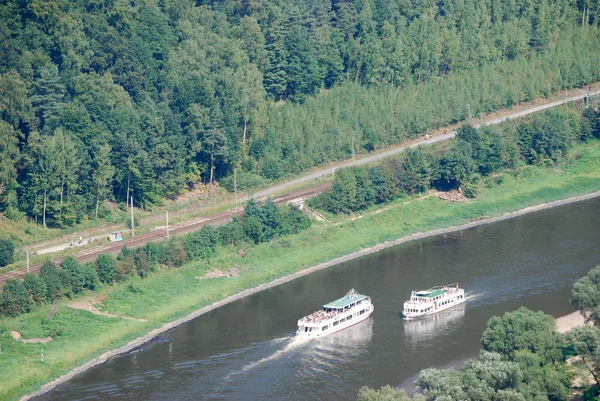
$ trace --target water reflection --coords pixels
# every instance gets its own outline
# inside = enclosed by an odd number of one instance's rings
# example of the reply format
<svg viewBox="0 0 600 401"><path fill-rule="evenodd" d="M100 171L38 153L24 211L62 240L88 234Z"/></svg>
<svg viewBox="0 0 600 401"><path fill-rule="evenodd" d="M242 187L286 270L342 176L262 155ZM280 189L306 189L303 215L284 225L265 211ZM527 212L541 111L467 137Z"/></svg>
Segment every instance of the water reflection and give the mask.
<svg viewBox="0 0 600 401"><path fill-rule="evenodd" d="M406 340L410 342L418 342L431 339L440 335L443 335L453 331L456 326L460 324L465 315L466 304L464 303L451 309L429 316L419 319L403 321L404 332Z"/></svg>
<svg viewBox="0 0 600 401"><path fill-rule="evenodd" d="M600 203L599 199L575 204L472 229L405 244L319 271L221 307L169 332L165 342L156 342L133 353L109 361L74 378L38 400L69 401L88 399L170 401L177 400L236 401L270 400L277 401L351 401L363 385L375 388L388 384L411 383L420 370L430 367L443 367L475 356L479 353L481 335L489 318L523 306L559 316L572 312L569 299L573 282L600 262L600 249L597 244L600 233ZM292 335L298 317L353 287L371 295L377 308L368 320L333 335L301 343ZM398 315L403 303L412 288L427 288L431 283L459 281L467 293L466 306L459 306L423 320L403 322Z"/></svg>
<svg viewBox="0 0 600 401"><path fill-rule="evenodd" d="M337 333L317 339L314 343L315 347L321 352L331 353L335 351L341 351L349 358L355 358L365 351L366 345L371 342L373 333L373 317L369 317L364 321L356 325L347 328Z"/></svg>
<svg viewBox="0 0 600 401"><path fill-rule="evenodd" d="M369 351L373 335L373 316L364 321L334 334L312 340L301 352L298 359L293 368L295 379L307 383L323 383L329 387L329 394L338 394L337 398L346 391L348 375L356 365L356 361L365 358ZM304 399L320 399L321 395L313 387L305 389Z"/></svg>

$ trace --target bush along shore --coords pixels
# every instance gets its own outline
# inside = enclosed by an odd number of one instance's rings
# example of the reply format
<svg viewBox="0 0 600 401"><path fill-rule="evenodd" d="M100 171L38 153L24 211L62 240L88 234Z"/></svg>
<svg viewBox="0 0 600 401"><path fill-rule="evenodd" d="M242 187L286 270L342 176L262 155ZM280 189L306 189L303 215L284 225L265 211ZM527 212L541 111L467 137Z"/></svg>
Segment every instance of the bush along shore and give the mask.
<svg viewBox="0 0 600 401"><path fill-rule="evenodd" d="M431 401L440 400L485 401L500 400L543 401L566 401L576 399L587 401L597 400L600 393L600 361L598 353L600 346L600 315L597 308L600 303L600 266L597 266L574 284L571 302L578 310L575 315L579 317L579 324L566 330L562 329L554 318L541 312L534 312L523 307L515 311L505 313L502 317L491 317L481 338L482 350L477 358L464 364L460 370L452 369L443 370L430 368L421 371L415 382L420 391L411 397L407 396L404 389L398 390L388 385L376 390L364 387L358 392L358 401ZM584 317L589 324L584 326Z"/></svg>
<svg viewBox="0 0 600 401"><path fill-rule="evenodd" d="M465 224L480 224L507 213L549 202L600 191L600 143L591 135L580 141L579 131L573 130L563 151L544 163L532 163L520 161L491 175L482 175L469 181L477 198L472 202L445 202L436 197L406 195L400 192L379 211L373 205L365 207L361 220L341 214L332 216L334 223L293 224L289 221L304 222L304 218L291 209L279 213L287 216L284 221L298 230L283 229L288 226L282 222L278 229L267 224L269 206L248 205L250 215L230 232L240 234L239 241L219 234L220 246L214 239L222 228L197 233L178 241L179 246L154 244L143 249L150 261L153 247L158 247L165 256L146 270L136 260L138 251L126 251L115 261L98 262L93 270L89 265L87 272L91 277L95 273L105 282L92 292L84 283L75 302L68 297L55 297L52 304L34 305L28 313L2 318L0 325L0 341L2 348L0 371L0 399L12 399L29 392L112 349L120 348L169 322L182 318L201 308L235 299L235 294L245 295L265 287L265 283L277 283L314 270L408 239L439 233L439 229L454 230ZM40 346L13 339L11 331L19 332L24 339L52 337L52 341L44 344L44 362L40 363ZM583 119L573 110L563 110L570 127L580 127L597 120ZM509 133L537 124L534 118L520 125L508 124L502 129ZM442 144L432 150L433 154L446 155L462 138L451 144ZM95 307L82 310L69 307L82 302ZM230 278L219 277L213 272L230 272ZM395 160L400 163L411 155L407 154ZM63 268L57 275L68 274L69 268ZM252 219L252 209L261 211ZM193 261L188 262L189 254L194 252ZM24 312L13 310L12 314Z"/></svg>

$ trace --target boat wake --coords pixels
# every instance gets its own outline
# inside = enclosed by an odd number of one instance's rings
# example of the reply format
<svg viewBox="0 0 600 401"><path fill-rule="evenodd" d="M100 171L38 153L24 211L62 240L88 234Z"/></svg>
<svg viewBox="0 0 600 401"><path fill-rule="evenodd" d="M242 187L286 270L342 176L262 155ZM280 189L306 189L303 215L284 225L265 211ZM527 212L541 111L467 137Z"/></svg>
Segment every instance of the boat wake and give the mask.
<svg viewBox="0 0 600 401"><path fill-rule="evenodd" d="M480 293L469 294L465 296L465 300L468 301L474 301L482 297L485 294L482 292L478 292Z"/></svg>
<svg viewBox="0 0 600 401"><path fill-rule="evenodd" d="M244 373L261 365L279 358L298 349L312 340L313 338L302 336L294 336L292 337L288 337L287 340L281 341L278 343L285 343L285 345L280 349L269 355L258 360L245 365L240 369L236 371L230 373L226 375L225 380L227 380L233 376Z"/></svg>

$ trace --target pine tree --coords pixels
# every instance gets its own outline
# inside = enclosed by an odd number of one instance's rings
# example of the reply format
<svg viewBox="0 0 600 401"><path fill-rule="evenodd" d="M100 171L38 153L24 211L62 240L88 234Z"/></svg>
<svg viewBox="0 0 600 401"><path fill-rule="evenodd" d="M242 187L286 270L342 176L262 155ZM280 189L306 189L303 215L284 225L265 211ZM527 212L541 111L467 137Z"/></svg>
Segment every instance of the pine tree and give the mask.
<svg viewBox="0 0 600 401"><path fill-rule="evenodd" d="M286 69L287 65L286 60L286 53L280 29L276 28L268 34L266 48L268 56L268 66L265 71L263 81L265 90L273 100L280 100L285 96L287 88L287 76Z"/></svg>
<svg viewBox="0 0 600 401"><path fill-rule="evenodd" d="M287 81L286 96L292 100L301 102L308 95L314 94L322 84L320 70L317 61L315 49L309 40L308 31L303 27L299 25L293 25L285 39L285 46L287 57L286 71Z"/></svg>
<svg viewBox="0 0 600 401"><path fill-rule="evenodd" d="M64 99L66 91L65 87L62 82L56 66L52 67L41 71L40 76L35 83L30 99L38 117L41 121L41 127L48 132L53 132L58 125L58 118L60 111L64 106Z"/></svg>

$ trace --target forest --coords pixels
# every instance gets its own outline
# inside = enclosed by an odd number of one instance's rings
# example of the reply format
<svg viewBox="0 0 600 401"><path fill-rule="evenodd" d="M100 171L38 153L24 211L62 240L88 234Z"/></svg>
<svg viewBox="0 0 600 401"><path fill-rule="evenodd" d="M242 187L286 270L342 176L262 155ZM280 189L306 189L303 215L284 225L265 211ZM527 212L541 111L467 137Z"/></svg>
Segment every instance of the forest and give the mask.
<svg viewBox="0 0 600 401"><path fill-rule="evenodd" d="M399 157L390 158L377 165L354 167L336 170L332 187L309 201L312 207L335 214L358 212L376 204L383 204L398 197L423 193L432 188L442 190L457 189L468 198L475 198L482 182L494 174L498 185L502 180L502 172L516 174L520 167L528 165L547 167L565 161L565 157L574 144L600 138L600 112L591 108L584 109L581 114L572 108L563 107L553 109L517 124L503 124L499 126L488 126L477 129L470 125L464 125L456 132L456 139L448 146L426 147L421 146L415 149L409 149Z"/></svg>
<svg viewBox="0 0 600 401"><path fill-rule="evenodd" d="M86 219L102 218L115 203L123 205L132 198L136 206L149 208L167 198L172 199L201 183L233 189L233 171L237 172L238 189L242 190L421 135L428 129L471 118L536 97L599 80L600 45L598 25L599 4L593 1L521 0L303 0L126 0L5 0L0 5L0 210L8 219L28 219L46 227L70 227Z"/></svg>
<svg viewBox="0 0 600 401"><path fill-rule="evenodd" d="M600 282L600 266L596 266L573 285L571 301L574 307L585 316L589 324L574 328L565 333L557 333L554 318L540 311L534 312L524 307L490 319L481 337L482 349L478 357L467 362L459 369L439 369L431 368L421 371L415 383L420 391L412 397L408 397L403 389L398 390L388 385L376 390L364 387L359 392L357 401L432 401L436 400L497 401L501 400L524 401L566 401L575 399L572 388L576 386L582 388L582 394L577 394L577 398L586 401L597 400L600 393L600 317L598 313ZM574 384L577 377L580 384Z"/></svg>

